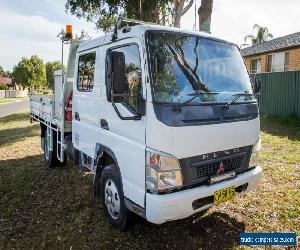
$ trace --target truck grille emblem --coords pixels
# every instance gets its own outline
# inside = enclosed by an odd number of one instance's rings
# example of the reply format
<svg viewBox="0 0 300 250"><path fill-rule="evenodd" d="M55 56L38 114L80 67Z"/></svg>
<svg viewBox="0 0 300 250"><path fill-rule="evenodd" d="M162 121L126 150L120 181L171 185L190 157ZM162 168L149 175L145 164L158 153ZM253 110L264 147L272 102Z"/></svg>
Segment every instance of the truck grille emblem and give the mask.
<svg viewBox="0 0 300 250"><path fill-rule="evenodd" d="M218 169L217 174L221 174L219 175L224 174L224 170L225 171L223 162L221 162Z"/></svg>

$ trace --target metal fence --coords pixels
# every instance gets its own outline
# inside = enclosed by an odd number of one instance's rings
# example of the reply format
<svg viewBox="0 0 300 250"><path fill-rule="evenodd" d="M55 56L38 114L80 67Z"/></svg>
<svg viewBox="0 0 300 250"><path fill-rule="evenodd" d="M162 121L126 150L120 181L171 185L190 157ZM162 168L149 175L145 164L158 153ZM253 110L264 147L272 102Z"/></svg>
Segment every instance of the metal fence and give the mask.
<svg viewBox="0 0 300 250"><path fill-rule="evenodd" d="M259 99L260 109L260 113L266 115L273 116L286 117L291 115L295 115L300 118L300 71L291 71L287 72L282 72L266 73L256 74L251 76L253 81L257 78L261 79L262 85L261 91Z"/></svg>

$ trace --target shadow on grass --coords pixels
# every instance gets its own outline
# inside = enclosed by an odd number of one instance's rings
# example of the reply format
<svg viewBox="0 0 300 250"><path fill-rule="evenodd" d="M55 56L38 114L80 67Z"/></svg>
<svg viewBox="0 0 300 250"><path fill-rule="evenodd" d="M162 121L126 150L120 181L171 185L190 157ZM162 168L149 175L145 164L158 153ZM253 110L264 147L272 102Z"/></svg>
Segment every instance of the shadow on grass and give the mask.
<svg viewBox="0 0 300 250"><path fill-rule="evenodd" d="M25 120L29 121L30 117L29 112L20 112L22 113L17 113L10 115L0 118L0 125L8 122L23 121L27 121Z"/></svg>
<svg viewBox="0 0 300 250"><path fill-rule="evenodd" d="M271 118L261 118L261 130L266 133L271 134L276 136L287 137L292 140L296 140L299 141L300 139L300 120L293 117L285 118L273 118L269 117Z"/></svg>
<svg viewBox="0 0 300 250"><path fill-rule="evenodd" d="M33 126L27 127L16 128L10 129L0 130L0 147L6 145L11 144L15 142L28 137L32 137L38 135L39 135L38 129L40 128L39 124L34 124Z"/></svg>
<svg viewBox="0 0 300 250"><path fill-rule="evenodd" d="M234 247L239 245L239 234L245 231L245 225L243 222L239 222L234 218L230 217L228 214L220 212L216 212L204 216L200 213L188 218L176 221L166 223L162 225L155 225L143 220L138 220L136 227L140 228L141 232L148 239L144 244L144 249L212 249L231 249ZM157 240L163 237L163 241Z"/></svg>
<svg viewBox="0 0 300 250"><path fill-rule="evenodd" d="M80 249L85 247L94 248L113 249L123 245L125 249L230 249L239 244L239 234L245 230L245 224L223 212L215 212L204 216L197 214L189 218L160 225L155 225L137 217L135 225L127 232L119 232L110 225L102 210L93 201L92 176L85 176L79 173L78 168L70 160L64 168L43 169L43 155L35 155L22 158L0 161L0 180L3 184L0 188L0 209L3 208L2 218L6 223L5 227L9 229L3 231L0 240L3 247L25 247L40 246L44 241L50 248L66 248L71 245L76 246ZM65 243L57 241L57 235L65 235ZM73 228L80 228L81 234ZM11 238L18 239L12 243ZM56 226L63 225L63 229Z"/></svg>
<svg viewBox="0 0 300 250"><path fill-rule="evenodd" d="M30 125L29 120L30 117L28 112L23 112L14 114L1 118L0 119L0 147L6 145L11 144L19 140L21 140L27 137L30 137L35 136L39 134L39 124L37 123L32 124L34 125ZM21 126L15 128L11 128L11 126L15 127L17 122L21 124Z"/></svg>

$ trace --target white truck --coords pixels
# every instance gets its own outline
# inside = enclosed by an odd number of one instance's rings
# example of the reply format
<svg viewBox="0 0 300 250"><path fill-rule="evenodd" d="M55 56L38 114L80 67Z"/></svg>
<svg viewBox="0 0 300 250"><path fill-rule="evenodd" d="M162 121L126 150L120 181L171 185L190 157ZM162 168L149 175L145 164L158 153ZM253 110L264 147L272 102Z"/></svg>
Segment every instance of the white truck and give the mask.
<svg viewBox="0 0 300 250"><path fill-rule="evenodd" d="M70 38L70 53L66 72L62 74L58 71L55 76L55 91L53 99L41 97L30 97L31 119L41 123L41 141L47 168L64 163L68 159L72 159L83 169L87 169L94 174L94 194L102 200L105 212L110 222L123 231L130 223L134 213L153 223L158 224L187 217L233 198L256 187L261 176L262 170L258 163L260 147L260 124L257 99L255 94L259 92L260 82L251 84L244 62L236 45L205 33L149 24L128 23L124 28L117 27L113 33L85 42Z"/></svg>

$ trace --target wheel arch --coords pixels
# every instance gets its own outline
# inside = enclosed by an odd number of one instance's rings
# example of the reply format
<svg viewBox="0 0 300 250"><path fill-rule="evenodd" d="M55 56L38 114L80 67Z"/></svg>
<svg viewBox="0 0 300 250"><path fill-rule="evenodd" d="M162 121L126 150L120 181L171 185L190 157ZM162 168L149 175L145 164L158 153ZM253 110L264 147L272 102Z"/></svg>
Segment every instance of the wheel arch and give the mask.
<svg viewBox="0 0 300 250"><path fill-rule="evenodd" d="M109 148L97 142L96 146L94 162L94 195L98 197L100 196L100 180L104 167L114 163L116 167L116 169L121 179L122 192L123 190L122 175L119 166L118 161L113 151Z"/></svg>
<svg viewBox="0 0 300 250"><path fill-rule="evenodd" d="M146 218L146 212L145 208L142 207L134 203L134 202L127 198L124 192L122 177L119 165L116 157L113 151L109 148L105 146L100 144L96 144L96 155L94 164L95 168L94 181L94 196L100 198L100 181L103 169L112 163L115 163L116 169L120 177L121 187L124 197L125 206L131 211L136 214L144 218Z"/></svg>

